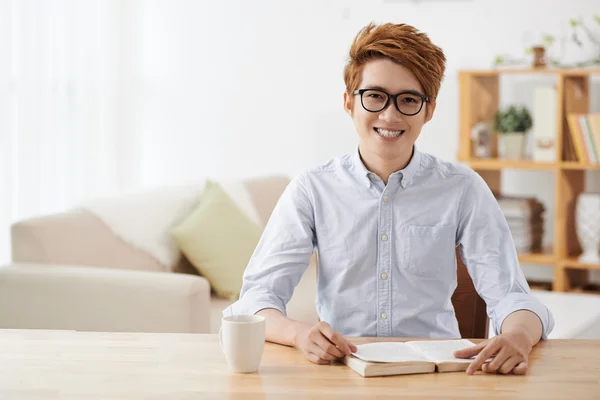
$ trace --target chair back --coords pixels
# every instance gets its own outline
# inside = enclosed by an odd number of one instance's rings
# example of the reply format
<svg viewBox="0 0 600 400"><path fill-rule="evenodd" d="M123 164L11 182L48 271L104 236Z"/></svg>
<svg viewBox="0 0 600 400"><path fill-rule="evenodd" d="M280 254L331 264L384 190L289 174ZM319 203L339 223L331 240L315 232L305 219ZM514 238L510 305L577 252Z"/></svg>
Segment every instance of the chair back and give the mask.
<svg viewBox="0 0 600 400"><path fill-rule="evenodd" d="M457 248L456 252L457 268L457 286L451 300L453 304L459 327L460 334L464 338L479 338L483 339L487 338L488 332L489 320L486 311L486 304L476 291L471 278Z"/></svg>

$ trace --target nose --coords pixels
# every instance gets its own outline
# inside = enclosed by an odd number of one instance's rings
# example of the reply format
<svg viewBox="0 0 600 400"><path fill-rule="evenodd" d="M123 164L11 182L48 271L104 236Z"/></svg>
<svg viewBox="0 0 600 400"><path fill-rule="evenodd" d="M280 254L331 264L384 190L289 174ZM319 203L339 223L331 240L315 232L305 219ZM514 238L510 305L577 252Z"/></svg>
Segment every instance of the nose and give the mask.
<svg viewBox="0 0 600 400"><path fill-rule="evenodd" d="M380 112L379 115L379 119L388 122L395 122L403 120L404 115L400 113L396 108L394 104L393 100L390 99L390 103L387 108Z"/></svg>

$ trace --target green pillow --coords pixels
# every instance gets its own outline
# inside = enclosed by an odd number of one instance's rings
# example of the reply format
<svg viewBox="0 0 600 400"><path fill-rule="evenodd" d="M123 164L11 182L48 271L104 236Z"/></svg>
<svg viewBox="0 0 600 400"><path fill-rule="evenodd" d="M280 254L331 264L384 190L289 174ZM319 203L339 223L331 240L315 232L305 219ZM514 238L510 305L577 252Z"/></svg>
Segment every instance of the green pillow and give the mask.
<svg viewBox="0 0 600 400"><path fill-rule="evenodd" d="M209 281L214 292L219 296L234 300L238 299L242 284L242 276L262 234L262 228L253 221L240 209L218 183L208 180L205 187L200 203L180 224L172 229L171 233L182 252L201 275Z"/></svg>

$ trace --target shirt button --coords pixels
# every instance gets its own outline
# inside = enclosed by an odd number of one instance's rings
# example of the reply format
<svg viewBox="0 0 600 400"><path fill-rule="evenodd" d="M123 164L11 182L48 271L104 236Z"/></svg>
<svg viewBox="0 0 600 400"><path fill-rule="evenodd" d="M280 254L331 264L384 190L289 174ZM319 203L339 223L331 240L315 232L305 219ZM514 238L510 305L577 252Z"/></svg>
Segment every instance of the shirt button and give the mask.
<svg viewBox="0 0 600 400"><path fill-rule="evenodd" d="M403 179L401 182L403 186L405 186L407 181L405 180L407 179Z"/></svg>
<svg viewBox="0 0 600 400"><path fill-rule="evenodd" d="M381 313L381 318L383 319L387 319L387 314L385 313Z"/></svg>
<svg viewBox="0 0 600 400"><path fill-rule="evenodd" d="M383 241L387 241L388 240L388 236L385 234L384 233L381 237L382 242Z"/></svg>
<svg viewBox="0 0 600 400"><path fill-rule="evenodd" d="M369 175L371 179L375 179L376 177L377 176L373 173L370 173Z"/></svg>
<svg viewBox="0 0 600 400"><path fill-rule="evenodd" d="M389 200L389 198L386 194L383 198L384 203L385 202L388 202Z"/></svg>
<svg viewBox="0 0 600 400"><path fill-rule="evenodd" d="M386 280L388 277L389 276L385 273L383 273L382 272L381 277L382 280Z"/></svg>

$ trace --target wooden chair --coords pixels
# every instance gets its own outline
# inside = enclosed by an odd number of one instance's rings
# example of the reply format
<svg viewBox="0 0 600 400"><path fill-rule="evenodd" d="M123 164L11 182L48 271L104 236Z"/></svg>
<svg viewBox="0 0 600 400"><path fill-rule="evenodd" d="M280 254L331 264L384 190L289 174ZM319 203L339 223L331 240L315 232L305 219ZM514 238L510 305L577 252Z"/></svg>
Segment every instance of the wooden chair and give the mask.
<svg viewBox="0 0 600 400"><path fill-rule="evenodd" d="M471 278L457 248L456 252L457 268L457 287L451 299L454 307L459 326L460 333L463 338L487 338L489 322L486 310L486 304L476 291Z"/></svg>

